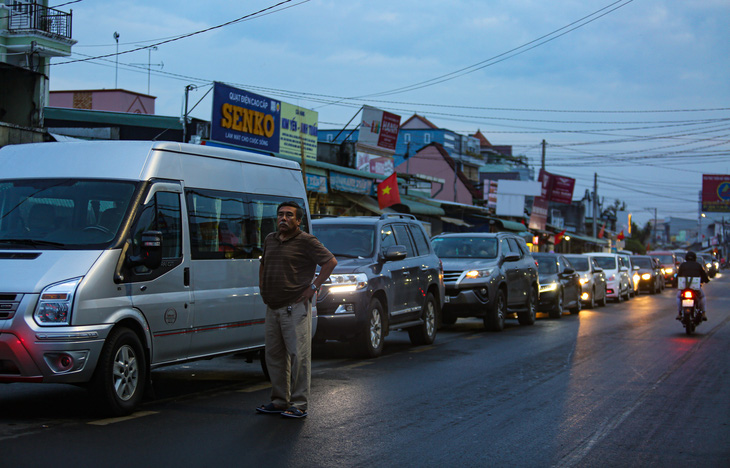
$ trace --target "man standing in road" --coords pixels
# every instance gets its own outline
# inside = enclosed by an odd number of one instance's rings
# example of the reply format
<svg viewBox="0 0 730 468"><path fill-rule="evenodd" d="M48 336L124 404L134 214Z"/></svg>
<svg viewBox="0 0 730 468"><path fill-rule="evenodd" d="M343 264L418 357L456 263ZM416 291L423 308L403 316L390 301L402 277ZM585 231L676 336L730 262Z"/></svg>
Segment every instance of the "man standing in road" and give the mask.
<svg viewBox="0 0 730 468"><path fill-rule="evenodd" d="M276 414L293 418L305 418L307 414L311 375L311 302L315 293L327 279L337 264L335 257L314 236L302 231L300 227L304 210L294 201L281 203L277 209L277 232L271 233L265 238L259 273L260 292L267 307L265 323L265 358L272 385L271 402L256 409L259 413ZM313 280L317 265L321 267L319 275Z"/></svg>

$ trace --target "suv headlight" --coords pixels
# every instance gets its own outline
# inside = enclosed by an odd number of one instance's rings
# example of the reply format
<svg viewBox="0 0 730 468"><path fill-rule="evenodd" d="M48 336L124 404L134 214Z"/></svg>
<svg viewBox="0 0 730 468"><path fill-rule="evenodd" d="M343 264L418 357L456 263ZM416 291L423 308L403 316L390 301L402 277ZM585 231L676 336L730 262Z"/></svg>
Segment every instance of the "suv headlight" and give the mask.
<svg viewBox="0 0 730 468"><path fill-rule="evenodd" d="M367 275L363 273L358 273L356 274L332 274L324 285L329 287L329 293L343 293L352 292L366 288L368 283Z"/></svg>
<svg viewBox="0 0 730 468"><path fill-rule="evenodd" d="M72 307L76 289L82 278L76 278L47 286L40 294L40 298L35 310L33 317L37 324L43 326L58 326L70 324Z"/></svg>
<svg viewBox="0 0 730 468"><path fill-rule="evenodd" d="M470 270L465 273L465 277L471 279L482 278L486 278L492 275L496 268L489 268L487 269Z"/></svg>
<svg viewBox="0 0 730 468"><path fill-rule="evenodd" d="M540 293L548 292L557 290L558 288L558 283L552 282L554 283L541 284L539 290Z"/></svg>

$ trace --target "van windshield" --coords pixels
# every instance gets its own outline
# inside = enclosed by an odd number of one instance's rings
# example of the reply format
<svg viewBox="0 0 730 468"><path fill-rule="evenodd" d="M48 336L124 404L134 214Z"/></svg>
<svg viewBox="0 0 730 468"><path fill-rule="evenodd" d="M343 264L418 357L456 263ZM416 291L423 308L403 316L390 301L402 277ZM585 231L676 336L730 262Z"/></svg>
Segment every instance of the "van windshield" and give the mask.
<svg viewBox="0 0 730 468"><path fill-rule="evenodd" d="M48 179L23 179L19 180L0 180L0 249L62 249L66 248L81 249L98 249L107 247L116 236L135 190L136 182L109 180Z"/></svg>

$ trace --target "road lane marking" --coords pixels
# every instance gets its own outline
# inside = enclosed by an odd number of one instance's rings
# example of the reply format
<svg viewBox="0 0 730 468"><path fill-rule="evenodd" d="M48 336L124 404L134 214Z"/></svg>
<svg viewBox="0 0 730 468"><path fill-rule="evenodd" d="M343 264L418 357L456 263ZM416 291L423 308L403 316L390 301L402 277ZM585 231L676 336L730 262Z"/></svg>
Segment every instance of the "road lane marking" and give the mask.
<svg viewBox="0 0 730 468"><path fill-rule="evenodd" d="M365 366L370 365L375 361L363 361L355 363L345 366L341 367L344 369L351 369Z"/></svg>
<svg viewBox="0 0 730 468"><path fill-rule="evenodd" d="M436 349L436 346L432 345L431 346L427 346L415 348L409 351L411 353L418 353L431 350Z"/></svg>
<svg viewBox="0 0 730 468"><path fill-rule="evenodd" d="M90 425L104 426L116 423L135 419L154 414L158 414L158 411L139 411L141 412L136 412L128 416L122 417L110 418L93 421L86 423Z"/></svg>
<svg viewBox="0 0 730 468"><path fill-rule="evenodd" d="M238 390L238 392L250 393L266 389L271 388L271 383L266 382L268 383L263 383L258 385L254 385Z"/></svg>

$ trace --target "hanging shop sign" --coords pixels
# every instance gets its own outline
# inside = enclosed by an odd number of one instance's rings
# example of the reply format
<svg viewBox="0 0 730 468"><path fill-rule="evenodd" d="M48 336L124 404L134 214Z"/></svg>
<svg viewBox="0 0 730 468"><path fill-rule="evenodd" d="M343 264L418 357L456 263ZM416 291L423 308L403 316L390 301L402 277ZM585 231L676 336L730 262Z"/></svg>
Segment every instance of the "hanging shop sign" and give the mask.
<svg viewBox="0 0 730 468"><path fill-rule="evenodd" d="M334 172L330 172L329 178L330 186L333 190L369 195L373 193L373 180L350 176Z"/></svg>
<svg viewBox="0 0 730 468"><path fill-rule="evenodd" d="M313 111L223 84L215 81L213 91L213 100L211 124L211 140L272 153L278 153L299 157L304 153L304 157L311 160L316 160L318 113Z"/></svg>

